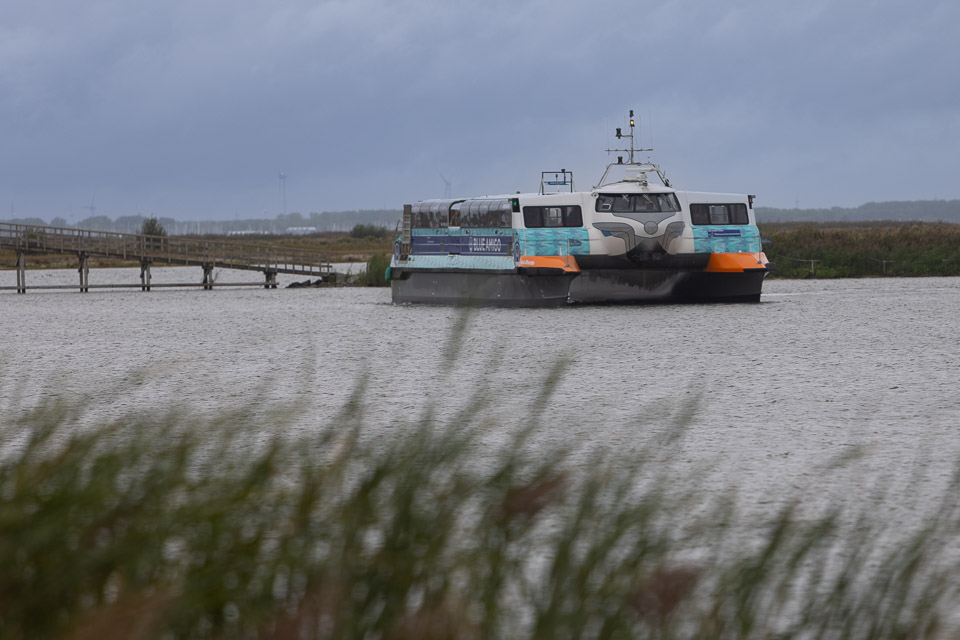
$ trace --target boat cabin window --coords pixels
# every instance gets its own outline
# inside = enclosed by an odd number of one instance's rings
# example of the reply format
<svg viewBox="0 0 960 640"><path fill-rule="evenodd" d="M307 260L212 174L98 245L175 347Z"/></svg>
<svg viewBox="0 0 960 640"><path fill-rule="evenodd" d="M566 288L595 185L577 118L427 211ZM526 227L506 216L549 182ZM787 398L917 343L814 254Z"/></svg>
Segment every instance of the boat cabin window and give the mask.
<svg viewBox="0 0 960 640"><path fill-rule="evenodd" d="M464 228L508 228L512 226L512 206L510 200L504 199L484 199L480 200L467 200L460 205L459 218L459 225Z"/></svg>
<svg viewBox="0 0 960 640"><path fill-rule="evenodd" d="M441 203L433 203L430 209L431 218L438 227L447 227L447 215L449 204L447 203L439 204Z"/></svg>
<svg viewBox="0 0 960 640"><path fill-rule="evenodd" d="M582 212L580 205L573 205L569 206L523 206L524 225L528 228L561 227L583 227Z"/></svg>
<svg viewBox="0 0 960 640"><path fill-rule="evenodd" d="M711 204L697 203L699 204L690 204L691 221L693 225L749 225L749 219L746 205L742 203L733 203Z"/></svg>
<svg viewBox="0 0 960 640"><path fill-rule="evenodd" d="M420 202L412 205L412 216L411 223L414 228L438 228L446 225L446 213L445 209L441 215L440 211L440 205L435 202Z"/></svg>
<svg viewBox="0 0 960 640"><path fill-rule="evenodd" d="M659 212L675 212L680 211L680 205L674 193L645 193L643 194L602 194L597 197L595 210L599 212L618 213L629 213L638 212L642 213Z"/></svg>
<svg viewBox="0 0 960 640"><path fill-rule="evenodd" d="M453 209L458 208L461 200L428 200L415 203L411 206L411 223L413 228L444 228L448 226L448 218L454 217L454 213ZM451 223L450 226L456 226Z"/></svg>

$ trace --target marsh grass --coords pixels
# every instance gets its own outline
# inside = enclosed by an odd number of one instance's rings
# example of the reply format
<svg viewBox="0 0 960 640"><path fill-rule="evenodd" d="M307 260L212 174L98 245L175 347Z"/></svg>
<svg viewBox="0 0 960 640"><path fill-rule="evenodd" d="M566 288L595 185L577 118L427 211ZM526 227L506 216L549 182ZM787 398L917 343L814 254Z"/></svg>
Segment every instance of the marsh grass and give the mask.
<svg viewBox="0 0 960 640"><path fill-rule="evenodd" d="M885 520L868 507L851 511L840 504L811 509L803 494L788 496L769 520L739 522L727 487L703 486L680 492L659 454L546 450L534 440L566 363L561 361L541 380L522 425L494 420L486 385L448 416L427 402L420 414L390 425L371 424L365 413L368 383L362 379L336 419L305 437L281 436L298 410L232 410L210 417L183 411L130 413L110 422L86 423L83 400L52 400L31 411L4 414L0 468L0 638L27 638L915 638L948 636L947 616L956 606L957 479L950 484L930 517L911 527ZM451 371L466 329L462 319L446 345L444 371ZM685 437L683 423L696 417L680 411L667 450ZM490 430L511 435L490 444Z"/></svg>
<svg viewBox="0 0 960 640"><path fill-rule="evenodd" d="M761 234L773 242L764 248L767 256L777 264L773 277L792 278L810 278L810 260L817 260L815 276L826 278L846 277L895 276L954 276L960 273L960 225L947 223L906 223L876 222L872 223L766 223L760 225Z"/></svg>
<svg viewBox="0 0 960 640"><path fill-rule="evenodd" d="M376 253L371 256L367 262L365 271L360 275L360 283L364 286L376 286L381 287L391 285L385 276L386 269L390 266L390 255L387 253Z"/></svg>

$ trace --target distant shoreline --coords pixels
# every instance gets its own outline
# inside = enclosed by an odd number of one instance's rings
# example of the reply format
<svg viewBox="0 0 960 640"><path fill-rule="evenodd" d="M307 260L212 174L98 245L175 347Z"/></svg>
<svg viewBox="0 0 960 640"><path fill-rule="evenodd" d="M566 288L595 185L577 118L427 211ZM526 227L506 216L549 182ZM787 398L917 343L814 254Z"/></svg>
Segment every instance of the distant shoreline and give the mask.
<svg viewBox="0 0 960 640"><path fill-rule="evenodd" d="M767 258L777 264L771 278L838 278L951 276L960 275L960 225L951 223L895 222L876 221L857 223L844 222L802 223L759 223L759 227Z"/></svg>
<svg viewBox="0 0 960 640"><path fill-rule="evenodd" d="M866 222L759 222L766 255L777 267L770 277L782 279L953 276L960 276L960 224L948 223L870 221ZM331 263L356 262L366 263L375 255L389 255L392 249L393 235L359 238L345 232L321 232L316 234L260 236L258 242L321 251ZM77 267L77 258L69 254L28 254L27 269L68 269ZM103 259L90 259L90 268L138 268L138 262ZM14 270L14 252L0 250L0 271ZM213 241L238 241L237 237L207 235L199 237Z"/></svg>

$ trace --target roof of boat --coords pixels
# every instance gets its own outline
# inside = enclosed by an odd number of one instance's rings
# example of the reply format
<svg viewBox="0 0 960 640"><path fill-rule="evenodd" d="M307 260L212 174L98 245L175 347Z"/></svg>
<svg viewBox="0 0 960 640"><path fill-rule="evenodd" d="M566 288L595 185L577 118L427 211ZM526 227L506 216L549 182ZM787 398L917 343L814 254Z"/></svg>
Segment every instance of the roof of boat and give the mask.
<svg viewBox="0 0 960 640"><path fill-rule="evenodd" d="M493 200L510 200L516 198L528 203L532 200L544 202L555 201L561 204L564 199L586 195L635 193L645 193L649 194L666 193L684 194L697 200L704 197L714 198L724 202L733 201L739 202L748 197L742 193L728 192L716 192L681 190L659 184L650 184L646 186L633 181L622 181L608 184L585 191L564 192L543 194L535 192L518 192L503 194L494 194L456 198L428 199L416 201L416 205L427 205L450 206L468 201Z"/></svg>
<svg viewBox="0 0 960 640"><path fill-rule="evenodd" d="M623 181L608 184L585 191L580 190L572 192L567 191L543 194L535 192L520 192L505 194L494 194L455 198L442 198L418 200L416 204L441 204L445 203L450 205L466 201L483 200L500 200L518 198L525 200L532 198L556 198L560 199L573 195L603 193L674 193L676 189L658 184L643 185L635 181Z"/></svg>
<svg viewBox="0 0 960 640"><path fill-rule="evenodd" d="M674 192L677 190L662 184L650 184L634 180L624 180L616 182L610 183L595 187L590 191L599 193L616 192L621 193L625 191L629 192L648 193L663 193Z"/></svg>

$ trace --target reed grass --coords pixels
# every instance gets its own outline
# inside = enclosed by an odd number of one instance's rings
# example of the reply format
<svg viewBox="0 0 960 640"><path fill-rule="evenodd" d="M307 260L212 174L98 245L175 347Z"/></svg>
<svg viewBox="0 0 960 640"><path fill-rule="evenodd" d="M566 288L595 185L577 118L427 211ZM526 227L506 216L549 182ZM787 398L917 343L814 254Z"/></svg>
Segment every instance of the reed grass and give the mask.
<svg viewBox="0 0 960 640"><path fill-rule="evenodd" d="M390 283L386 276L386 271L390 264L391 260L389 254L385 253L374 253L367 262L365 271L361 274L360 283L364 286L375 286L380 287L389 286Z"/></svg>
<svg viewBox="0 0 960 640"><path fill-rule="evenodd" d="M921 276L947 276L960 275L960 225L947 223L766 223L760 225L761 234L773 242L764 247L767 257L777 264L773 277L792 278L811 278L810 260L817 260L813 274L817 277Z"/></svg>
<svg viewBox="0 0 960 640"><path fill-rule="evenodd" d="M303 409L238 409L209 417L185 411L145 411L91 424L83 400L51 400L31 411L4 411L0 465L0 638L183 638L952 638L949 616L958 606L956 477L929 518L910 528L886 521L872 509L831 505L811 511L802 494L783 497L783 506L766 520L741 522L726 489L703 485L681 492L658 450L634 454L549 450L534 441L565 365L562 361L541 380L522 425L494 420L485 385L452 414L425 402L421 412L391 425L373 424L367 416L368 387L362 379L336 419L301 438L286 427ZM465 328L461 322L447 347L445 368L452 369ZM687 438L681 424L662 448ZM490 444L490 431L512 434L500 444Z"/></svg>

